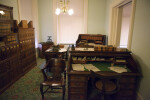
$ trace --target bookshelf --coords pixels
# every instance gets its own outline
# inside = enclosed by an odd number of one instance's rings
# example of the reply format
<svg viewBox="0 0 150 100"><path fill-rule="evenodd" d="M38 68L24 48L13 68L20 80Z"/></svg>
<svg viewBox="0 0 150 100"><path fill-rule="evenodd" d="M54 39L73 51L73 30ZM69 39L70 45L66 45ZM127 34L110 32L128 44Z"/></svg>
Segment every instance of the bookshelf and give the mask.
<svg viewBox="0 0 150 100"><path fill-rule="evenodd" d="M11 31L13 27L13 17L12 10L13 12L13 7L10 7L3 5L0 4L0 11L4 11L5 14L0 14L0 35L1 37L7 35L11 33L13 31Z"/></svg>
<svg viewBox="0 0 150 100"><path fill-rule="evenodd" d="M0 4L0 11L3 11L4 13L5 14L0 14L0 46L3 46L9 44L17 43L17 34L13 32L13 7L11 7Z"/></svg>

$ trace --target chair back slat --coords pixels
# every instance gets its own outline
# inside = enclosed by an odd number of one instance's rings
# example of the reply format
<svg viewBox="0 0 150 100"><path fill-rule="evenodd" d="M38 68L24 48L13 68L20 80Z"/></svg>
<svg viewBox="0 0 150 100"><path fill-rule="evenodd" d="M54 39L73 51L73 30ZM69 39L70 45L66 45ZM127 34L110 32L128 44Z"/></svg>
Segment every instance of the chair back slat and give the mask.
<svg viewBox="0 0 150 100"><path fill-rule="evenodd" d="M65 65L65 60L57 58L54 58L50 59L47 63L47 65L45 69L49 69L47 70L52 74L51 78L52 76L53 80L60 80L62 78L62 74L65 70L66 64Z"/></svg>
<svg viewBox="0 0 150 100"><path fill-rule="evenodd" d="M43 81L40 85L40 91L42 96L42 100L46 100L44 98L44 94L47 93L62 93L62 100L64 100L65 94L65 87L66 73L65 69L66 65L65 60L60 58L50 58L52 59L48 60L45 66L42 70L42 71L44 78L44 83ZM63 91L54 91L57 89L61 89Z"/></svg>

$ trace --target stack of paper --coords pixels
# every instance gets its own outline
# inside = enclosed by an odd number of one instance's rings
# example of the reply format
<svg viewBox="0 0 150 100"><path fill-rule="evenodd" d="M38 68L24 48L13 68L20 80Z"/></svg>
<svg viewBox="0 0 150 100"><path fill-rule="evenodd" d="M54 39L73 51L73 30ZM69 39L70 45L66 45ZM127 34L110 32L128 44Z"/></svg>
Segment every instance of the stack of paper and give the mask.
<svg viewBox="0 0 150 100"><path fill-rule="evenodd" d="M50 48L48 49L44 52L49 52L53 50Z"/></svg>
<svg viewBox="0 0 150 100"><path fill-rule="evenodd" d="M92 60L95 61L96 57L93 57Z"/></svg>
<svg viewBox="0 0 150 100"><path fill-rule="evenodd" d="M77 58L77 57L72 57L73 61L78 59Z"/></svg>
<svg viewBox="0 0 150 100"><path fill-rule="evenodd" d="M82 61L86 61L86 57L85 56L82 60Z"/></svg>
<svg viewBox="0 0 150 100"><path fill-rule="evenodd" d="M75 48L75 50L76 50L79 51L77 50L82 51L94 51L94 48Z"/></svg>
<svg viewBox="0 0 150 100"><path fill-rule="evenodd" d="M68 49L62 48L58 51L61 52L66 52L67 50Z"/></svg>
<svg viewBox="0 0 150 100"><path fill-rule="evenodd" d="M110 67L109 66L110 70L114 71L118 73L127 72L127 69L126 69L122 67L112 66L114 67Z"/></svg>
<svg viewBox="0 0 150 100"><path fill-rule="evenodd" d="M94 51L94 48L88 48L88 51Z"/></svg>
<svg viewBox="0 0 150 100"><path fill-rule="evenodd" d="M84 71L84 66L80 64L72 64L72 66L73 70L80 71Z"/></svg>
<svg viewBox="0 0 150 100"><path fill-rule="evenodd" d="M116 60L116 62L126 62L126 60Z"/></svg>
<svg viewBox="0 0 150 100"><path fill-rule="evenodd" d="M90 71L90 70L95 71L100 71L100 70L91 64L83 64L84 67Z"/></svg>

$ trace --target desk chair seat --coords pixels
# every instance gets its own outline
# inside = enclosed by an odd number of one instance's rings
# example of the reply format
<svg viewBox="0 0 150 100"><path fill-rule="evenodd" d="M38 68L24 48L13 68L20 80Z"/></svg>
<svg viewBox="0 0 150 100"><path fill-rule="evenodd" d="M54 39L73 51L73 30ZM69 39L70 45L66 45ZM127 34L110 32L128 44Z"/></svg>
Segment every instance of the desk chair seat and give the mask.
<svg viewBox="0 0 150 100"><path fill-rule="evenodd" d="M114 91L117 87L115 83L111 81L107 81L109 80L105 81L105 90L103 91L108 92ZM97 90L98 88L101 92L102 91L103 85L102 81L100 80L95 83Z"/></svg>
<svg viewBox="0 0 150 100"><path fill-rule="evenodd" d="M115 74L111 75L107 75L95 73L96 72L91 71L92 86L94 86L94 88L98 90L98 94L97 95L99 96L99 100L114 100L114 98L110 98L111 95L113 95L118 92L120 88L119 87L119 80L121 76L122 75L117 74L117 73L114 75Z"/></svg>
<svg viewBox="0 0 150 100"><path fill-rule="evenodd" d="M51 80L52 81L45 81L41 83L43 86L61 86L65 85L65 84L64 80L59 81L55 81Z"/></svg>

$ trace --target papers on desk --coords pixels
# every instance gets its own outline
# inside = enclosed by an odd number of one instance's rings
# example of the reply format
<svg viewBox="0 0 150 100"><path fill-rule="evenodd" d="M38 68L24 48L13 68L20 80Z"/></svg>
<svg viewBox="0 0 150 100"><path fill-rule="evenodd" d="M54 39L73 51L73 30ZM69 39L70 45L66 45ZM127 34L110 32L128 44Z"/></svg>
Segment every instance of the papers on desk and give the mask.
<svg viewBox="0 0 150 100"><path fill-rule="evenodd" d="M75 50L80 51L94 51L94 48L75 48Z"/></svg>
<svg viewBox="0 0 150 100"><path fill-rule="evenodd" d="M116 60L116 62L126 62L126 60Z"/></svg>
<svg viewBox="0 0 150 100"><path fill-rule="evenodd" d="M94 64L83 64L84 67L90 71L91 70L95 72L96 71L101 71L99 69L94 66L92 65Z"/></svg>
<svg viewBox="0 0 150 100"><path fill-rule="evenodd" d="M109 69L115 72L120 73L127 72L127 69L122 67L113 66L108 68L111 68Z"/></svg>
<svg viewBox="0 0 150 100"><path fill-rule="evenodd" d="M89 70L90 72L90 70L95 71L100 71L100 70L91 64L72 64L72 66L73 70L78 71L84 71L85 69L85 68Z"/></svg>
<svg viewBox="0 0 150 100"><path fill-rule="evenodd" d="M58 51L61 52L66 52L67 50L68 49L62 48Z"/></svg>
<svg viewBox="0 0 150 100"><path fill-rule="evenodd" d="M81 64L72 64L72 66L73 70L78 71L84 71L84 66Z"/></svg>
<svg viewBox="0 0 150 100"><path fill-rule="evenodd" d="M95 43L88 43L89 46L95 46Z"/></svg>
<svg viewBox="0 0 150 100"><path fill-rule="evenodd" d="M67 50L68 49L62 48L60 48L59 52L66 52ZM46 52L54 51L52 49L52 48L50 48L45 51Z"/></svg>
<svg viewBox="0 0 150 100"><path fill-rule="evenodd" d="M50 48L48 49L44 52L49 52L53 50Z"/></svg>

